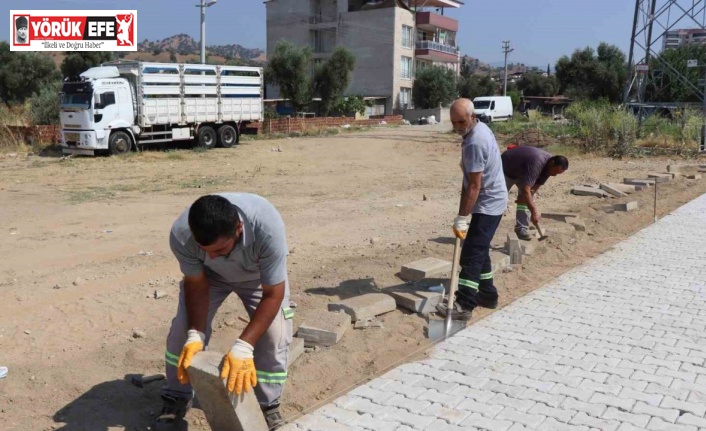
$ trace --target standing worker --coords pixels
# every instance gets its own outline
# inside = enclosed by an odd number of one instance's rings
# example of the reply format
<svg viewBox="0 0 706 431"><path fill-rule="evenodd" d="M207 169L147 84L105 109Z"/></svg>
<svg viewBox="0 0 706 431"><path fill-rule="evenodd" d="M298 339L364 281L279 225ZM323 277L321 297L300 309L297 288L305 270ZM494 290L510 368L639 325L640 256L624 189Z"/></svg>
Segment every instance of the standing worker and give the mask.
<svg viewBox="0 0 706 431"><path fill-rule="evenodd" d="M179 305L167 339L166 364L167 383L162 392L164 407L157 421L157 429L169 429L182 420L191 404L193 394L187 371L195 354L204 349L210 338L212 321L219 307L230 293L237 293L249 316L249 322L231 349L224 357L220 377L226 380L228 392L248 392L253 387L269 428L276 429L285 424L279 410L280 399L286 379L292 331L293 312L289 307L289 286L287 276L286 258L288 254L284 224L280 215L273 205L258 195L242 193L223 193L199 198L177 218L171 229L170 246L179 263L184 278L180 285Z"/></svg>
<svg viewBox="0 0 706 431"><path fill-rule="evenodd" d="M488 308L497 308L498 294L493 282L493 274L489 250L491 242L507 206L508 194L504 180L500 153L495 137L488 126L477 120L472 101L463 98L457 100L451 105L450 112L451 121L456 132L463 137L461 166L463 173L463 183L458 214L453 223L453 230L457 238L464 240L460 258L461 270L451 317L457 320L470 320L473 309L477 306ZM447 316L447 304L441 303L436 308L442 315Z"/></svg>
<svg viewBox="0 0 706 431"><path fill-rule="evenodd" d="M518 189L515 232L521 240L530 240L531 236L529 232L530 222L535 225L539 223L541 216L534 202L534 196L537 191L549 178L563 173L568 169L569 163L566 157L559 155L553 156L549 153L539 148L528 146L520 146L505 151L502 155L502 164L508 193L514 184Z"/></svg>

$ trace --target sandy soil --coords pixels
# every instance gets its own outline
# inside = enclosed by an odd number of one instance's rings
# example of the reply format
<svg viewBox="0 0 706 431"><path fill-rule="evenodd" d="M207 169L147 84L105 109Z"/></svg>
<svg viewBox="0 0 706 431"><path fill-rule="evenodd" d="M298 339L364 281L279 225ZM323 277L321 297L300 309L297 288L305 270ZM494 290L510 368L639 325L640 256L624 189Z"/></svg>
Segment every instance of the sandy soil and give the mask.
<svg viewBox="0 0 706 431"><path fill-rule="evenodd" d="M328 302L404 283L396 276L402 264L427 256L450 259L453 249L450 225L457 209L460 183L458 140L441 126L415 126L325 137L245 142L236 148L199 152L190 151L147 152L123 158L88 158L0 157L0 365L9 366L9 375L0 382L0 428L4 430L145 430L160 407L159 382L140 390L123 379L130 373L154 374L162 371L166 332L176 307L179 271L166 243L172 220L199 195L215 191L251 191L267 197L281 210L287 226L290 252L289 268L296 308L295 327L324 311ZM642 208L635 212L606 214L601 199L569 195L571 185L643 176L650 171L664 172L668 159L613 160L584 156L571 158L571 169L541 190L539 205L545 211L578 211L586 221L587 233L574 232L562 223L547 221L546 226L555 234L516 270L496 276L503 306L652 222L652 191L613 201L638 200ZM428 348L424 318L398 310L382 316L384 329L349 330L337 346L305 352L291 368L283 404L287 418L295 417ZM245 315L236 298L229 298L217 315L212 348L225 351L246 324L236 317ZM680 179L660 187L658 211L661 215L706 192L706 181ZM191 430L208 430L202 411L194 408L187 417ZM514 218L505 217L493 243L500 248ZM166 292L168 296L154 300L155 289ZM145 337L134 338L135 329ZM475 318L488 314L484 309Z"/></svg>

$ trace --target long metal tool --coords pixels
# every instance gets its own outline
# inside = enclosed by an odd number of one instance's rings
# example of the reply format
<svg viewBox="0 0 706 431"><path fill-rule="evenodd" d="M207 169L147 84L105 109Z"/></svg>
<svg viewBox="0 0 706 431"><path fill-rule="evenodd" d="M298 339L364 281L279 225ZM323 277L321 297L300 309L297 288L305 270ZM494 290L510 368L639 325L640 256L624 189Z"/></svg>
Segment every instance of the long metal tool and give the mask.
<svg viewBox="0 0 706 431"><path fill-rule="evenodd" d="M459 275L458 276L459 257L460 259L461 239L456 236L455 241L452 265L452 271L450 284L448 294L444 338L448 337L451 330L451 324L452 318L451 318L454 308L455 293L457 288Z"/></svg>

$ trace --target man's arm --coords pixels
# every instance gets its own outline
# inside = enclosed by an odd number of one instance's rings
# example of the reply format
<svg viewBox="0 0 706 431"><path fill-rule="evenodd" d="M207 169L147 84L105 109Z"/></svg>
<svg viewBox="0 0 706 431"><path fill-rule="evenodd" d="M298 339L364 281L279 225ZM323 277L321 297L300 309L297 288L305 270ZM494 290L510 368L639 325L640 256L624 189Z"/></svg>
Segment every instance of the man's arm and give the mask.
<svg viewBox="0 0 706 431"><path fill-rule="evenodd" d="M193 329L205 333L207 317L209 306L209 286L207 278L204 272L198 275L192 276L184 276L184 283L185 303L189 325L189 329Z"/></svg>
<svg viewBox="0 0 706 431"><path fill-rule="evenodd" d="M468 188L462 188L459 210L458 215L461 216L466 216L470 215L472 210L475 205L479 195L482 181L482 172L473 172L468 174Z"/></svg>
<svg viewBox="0 0 706 431"><path fill-rule="evenodd" d="M284 281L275 285L268 286L262 285L263 292L263 296L249 323L241 334L240 339L247 342L254 347L261 337L268 329L279 312L284 297L285 289L285 283Z"/></svg>

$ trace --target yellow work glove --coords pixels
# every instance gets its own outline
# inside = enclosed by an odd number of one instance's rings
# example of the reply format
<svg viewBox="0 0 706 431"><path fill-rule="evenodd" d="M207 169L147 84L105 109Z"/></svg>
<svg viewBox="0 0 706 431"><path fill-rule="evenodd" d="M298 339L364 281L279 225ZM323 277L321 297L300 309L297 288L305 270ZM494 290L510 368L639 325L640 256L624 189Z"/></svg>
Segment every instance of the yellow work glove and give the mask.
<svg viewBox="0 0 706 431"><path fill-rule="evenodd" d="M254 348L248 343L240 339L238 339L224 359L220 377L222 379L227 379L227 386L228 392L234 392L239 396L243 391L249 392L251 388L257 386L257 373L255 367L253 355Z"/></svg>
<svg viewBox="0 0 706 431"><path fill-rule="evenodd" d="M189 379L187 371L195 354L203 350L205 339L205 334L199 331L193 329L188 331L188 336L179 358L177 368L177 378L181 384L189 384Z"/></svg>
<svg viewBox="0 0 706 431"><path fill-rule="evenodd" d="M454 220L453 227L453 231L457 238L465 240L469 228L470 222L470 216L457 216Z"/></svg>

